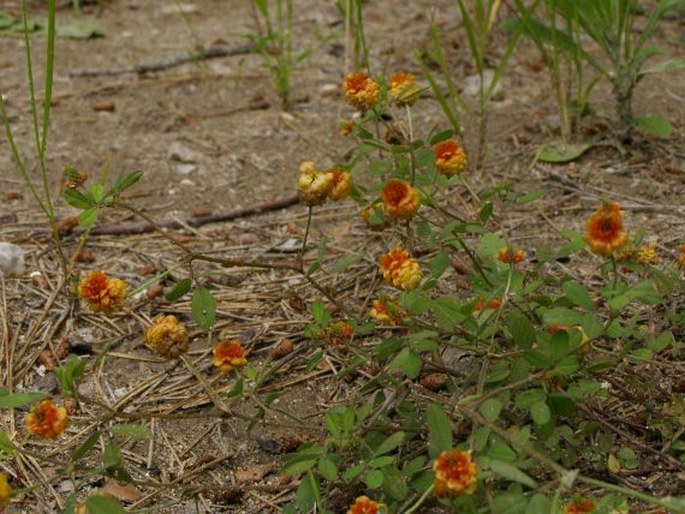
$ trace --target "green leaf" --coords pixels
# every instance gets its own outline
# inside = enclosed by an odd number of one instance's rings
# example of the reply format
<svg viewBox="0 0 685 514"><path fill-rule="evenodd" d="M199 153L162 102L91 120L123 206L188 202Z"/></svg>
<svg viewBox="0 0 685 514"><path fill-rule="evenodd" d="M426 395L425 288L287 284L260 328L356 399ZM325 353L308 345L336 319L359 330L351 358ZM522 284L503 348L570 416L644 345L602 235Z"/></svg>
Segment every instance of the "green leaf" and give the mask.
<svg viewBox="0 0 685 514"><path fill-rule="evenodd" d="M48 393L40 392L10 393L5 387L0 387L0 408L12 409L21 407L25 405L33 404L47 397Z"/></svg>
<svg viewBox="0 0 685 514"><path fill-rule="evenodd" d="M408 348L404 348L390 363L390 369L401 369L406 376L411 379L417 378L420 372L421 366L421 360L420 356Z"/></svg>
<svg viewBox="0 0 685 514"><path fill-rule="evenodd" d="M673 132L674 128L668 120L660 116L639 116L634 118L635 125L642 130L660 138L665 138L670 136Z"/></svg>
<svg viewBox="0 0 685 514"><path fill-rule="evenodd" d="M191 310L193 318L201 329L205 331L209 331L215 323L216 317L216 300L209 290L203 287L197 289L193 295L191 303Z"/></svg>
<svg viewBox="0 0 685 514"><path fill-rule="evenodd" d="M540 494L535 494L531 499L526 509L525 514L538 514L549 513L553 512L552 507L552 502L546 497Z"/></svg>
<svg viewBox="0 0 685 514"><path fill-rule="evenodd" d="M310 472L307 476L303 477L296 493L296 502L301 513L306 513L310 512L316 503L316 499L319 493L319 489L318 482Z"/></svg>
<svg viewBox="0 0 685 514"><path fill-rule="evenodd" d="M72 462L77 462L88 453L89 450L99 441L100 435L100 431L94 431L74 452L71 457Z"/></svg>
<svg viewBox="0 0 685 514"><path fill-rule="evenodd" d="M377 470L372 470L368 472L364 478L365 485L371 489L376 489L382 486L384 477L383 471L375 469Z"/></svg>
<svg viewBox="0 0 685 514"><path fill-rule="evenodd" d="M103 495L94 494L86 499L86 506L88 514L126 514L126 511L117 500L111 498Z"/></svg>
<svg viewBox="0 0 685 514"><path fill-rule="evenodd" d="M513 465L499 460L493 460L490 464L490 470L508 480L520 483L534 489L537 485L536 481Z"/></svg>
<svg viewBox="0 0 685 514"><path fill-rule="evenodd" d="M544 144L538 149L537 156L537 160L541 162L556 163L565 163L573 161L580 157L594 145L588 144L574 144L561 141L553 141Z"/></svg>
<svg viewBox="0 0 685 514"><path fill-rule="evenodd" d="M104 196L104 187L103 185L98 183L98 184L93 185L90 190L90 194L96 203L100 203L103 200Z"/></svg>
<svg viewBox="0 0 685 514"><path fill-rule="evenodd" d="M56 36L60 38L82 40L101 37L105 37L105 32L101 25L89 19L71 19L69 22L61 23L56 26Z"/></svg>
<svg viewBox="0 0 685 514"><path fill-rule="evenodd" d="M322 299L316 299L312 304L312 315L317 325L321 327L325 327L329 324L331 313L326 309L325 304Z"/></svg>
<svg viewBox="0 0 685 514"><path fill-rule="evenodd" d="M11 440L7 433L3 431L0 431L0 453L4 453L10 455L10 456L14 455L15 449L14 445Z"/></svg>
<svg viewBox="0 0 685 514"><path fill-rule="evenodd" d="M662 296L651 281L643 281L636 284L626 291L625 293L629 298L636 299L644 303L649 305L658 303L661 299Z"/></svg>
<svg viewBox="0 0 685 514"><path fill-rule="evenodd" d="M406 481L406 476L394 467L390 467L384 470L383 490L385 494L397 501L403 500L409 493Z"/></svg>
<svg viewBox="0 0 685 514"><path fill-rule="evenodd" d="M489 398L480 406L479 411L484 418L490 422L494 422L498 419L501 412L503 406L502 402L498 399L494 398Z"/></svg>
<svg viewBox="0 0 685 514"><path fill-rule="evenodd" d="M460 311L463 305L452 296L443 296L433 300L432 305L436 320L439 326L445 330L449 331L453 330L456 326L468 317Z"/></svg>
<svg viewBox="0 0 685 514"><path fill-rule="evenodd" d="M531 389L522 392L516 395L515 402L516 407L523 409L526 409L530 407L534 404L542 401L545 399L546 395L545 391L541 389Z"/></svg>
<svg viewBox="0 0 685 514"><path fill-rule="evenodd" d="M479 218L482 223L487 223L487 222L490 218L491 217L494 210L494 205L488 201L481 209L479 213Z"/></svg>
<svg viewBox="0 0 685 514"><path fill-rule="evenodd" d="M539 426L547 424L551 419L551 412L546 402L542 401L538 401L530 406L530 412L534 423Z"/></svg>
<svg viewBox="0 0 685 514"><path fill-rule="evenodd" d="M685 68L685 58L674 58L658 64L647 69L642 71L641 74L665 73L669 73L673 72L678 71Z"/></svg>
<svg viewBox="0 0 685 514"><path fill-rule="evenodd" d="M450 264L450 260L448 254L444 251L440 251L430 262L431 276L437 279L443 274Z"/></svg>
<svg viewBox="0 0 685 514"><path fill-rule="evenodd" d="M543 316L543 320L546 325L577 325L581 323L582 319L581 314L577 311L562 307L558 307L552 308L544 312Z"/></svg>
<svg viewBox="0 0 685 514"><path fill-rule="evenodd" d="M179 281L165 296L166 301L172 303L176 301L185 295L191 289L192 283L191 278L186 278Z"/></svg>
<svg viewBox="0 0 685 514"><path fill-rule="evenodd" d="M404 441L406 434L400 431L395 433L391 435L387 438L376 448L374 452L376 455L380 455L391 452L396 448Z"/></svg>
<svg viewBox="0 0 685 514"><path fill-rule="evenodd" d="M225 398L228 399L236 397L241 395L243 391L244 387L244 382L242 378L241 378L236 381L236 382L232 388L227 394L226 392Z"/></svg>
<svg viewBox="0 0 685 514"><path fill-rule="evenodd" d="M337 478L338 472L336 464L332 460L328 458L322 458L318 463L318 470L322 477L326 480L333 483Z"/></svg>
<svg viewBox="0 0 685 514"><path fill-rule="evenodd" d="M152 438L152 433L148 428L140 424L126 423L121 423L111 426L109 429L113 434L121 436L131 437L142 440Z"/></svg>
<svg viewBox="0 0 685 514"><path fill-rule="evenodd" d="M544 196L544 191L540 190L535 190L537 191L532 191L520 197L516 198L516 204L524 205L536 201Z"/></svg>
<svg viewBox="0 0 685 514"><path fill-rule="evenodd" d="M330 270L329 270L331 274L336 275L341 273L345 271L350 267L362 260L363 256L360 254L352 254L344 257L339 260L331 266Z"/></svg>
<svg viewBox="0 0 685 514"><path fill-rule="evenodd" d="M517 314L509 321L509 327L514 343L520 348L525 350L530 349L535 341L535 331L529 320L523 314Z"/></svg>
<svg viewBox="0 0 685 514"><path fill-rule="evenodd" d="M587 310L592 310L594 307L594 303L589 295L588 290L581 283L570 280L563 283L563 290L570 301L576 305L582 307Z"/></svg>
<svg viewBox="0 0 685 514"><path fill-rule="evenodd" d="M63 194L66 202L70 205L77 208L82 209L87 209L95 204L85 195L81 192L75 189L65 189Z"/></svg>
<svg viewBox="0 0 685 514"><path fill-rule="evenodd" d="M117 445L113 441L109 441L105 447L103 455L103 467L108 470L114 468L121 466L121 454L119 449Z"/></svg>
<svg viewBox="0 0 685 514"><path fill-rule="evenodd" d="M97 220L99 213L99 207L90 207L82 211L78 218L78 224L83 227L87 228L93 225Z"/></svg>
<svg viewBox="0 0 685 514"><path fill-rule="evenodd" d="M75 514L78 503L78 493L74 492L69 495L64 504L64 507L60 513L61 514Z"/></svg>
<svg viewBox="0 0 685 514"><path fill-rule="evenodd" d="M139 181L143 176L143 171L135 171L123 176L118 178L113 188L113 191L118 193L127 189L131 187Z"/></svg>
<svg viewBox="0 0 685 514"><path fill-rule="evenodd" d="M431 404L426 410L426 421L428 429L428 436L429 452L431 457L435 457L443 451L449 450L453 446L452 431L452 423L444 411L441 405L437 404Z"/></svg>

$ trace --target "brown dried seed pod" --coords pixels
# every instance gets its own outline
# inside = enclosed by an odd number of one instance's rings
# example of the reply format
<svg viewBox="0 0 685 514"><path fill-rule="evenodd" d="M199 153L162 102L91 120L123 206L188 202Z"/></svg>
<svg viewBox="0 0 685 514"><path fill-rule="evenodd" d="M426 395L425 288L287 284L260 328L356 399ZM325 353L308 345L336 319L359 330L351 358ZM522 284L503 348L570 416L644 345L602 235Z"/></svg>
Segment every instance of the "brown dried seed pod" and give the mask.
<svg viewBox="0 0 685 514"><path fill-rule="evenodd" d="M292 340L288 339L283 339L271 350L270 355L272 359L277 360L282 358L288 355L293 352L294 348L294 344Z"/></svg>
<svg viewBox="0 0 685 514"><path fill-rule="evenodd" d="M421 386L429 390L434 391L438 391L444 389L446 386L447 378L444 373L431 373L425 375L421 377L420 382Z"/></svg>
<svg viewBox="0 0 685 514"><path fill-rule="evenodd" d="M159 315L153 320L153 324L145 331L145 338L147 345L161 356L168 358L175 358L188 351L189 335L187 330L174 315Z"/></svg>
<svg viewBox="0 0 685 514"><path fill-rule="evenodd" d="M164 287L161 283L151 287L147 290L146 295L149 300L152 300L164 294Z"/></svg>

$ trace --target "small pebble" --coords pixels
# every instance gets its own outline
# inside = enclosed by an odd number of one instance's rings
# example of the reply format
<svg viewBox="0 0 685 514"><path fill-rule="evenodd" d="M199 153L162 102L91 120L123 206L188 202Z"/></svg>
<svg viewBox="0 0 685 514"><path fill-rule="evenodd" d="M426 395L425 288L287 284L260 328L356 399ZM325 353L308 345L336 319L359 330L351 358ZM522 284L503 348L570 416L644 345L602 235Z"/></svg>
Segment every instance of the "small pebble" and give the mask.
<svg viewBox="0 0 685 514"><path fill-rule="evenodd" d="M18 246L12 243L0 242L0 271L6 275L11 276L17 276L22 275L25 271L25 262L24 251Z"/></svg>

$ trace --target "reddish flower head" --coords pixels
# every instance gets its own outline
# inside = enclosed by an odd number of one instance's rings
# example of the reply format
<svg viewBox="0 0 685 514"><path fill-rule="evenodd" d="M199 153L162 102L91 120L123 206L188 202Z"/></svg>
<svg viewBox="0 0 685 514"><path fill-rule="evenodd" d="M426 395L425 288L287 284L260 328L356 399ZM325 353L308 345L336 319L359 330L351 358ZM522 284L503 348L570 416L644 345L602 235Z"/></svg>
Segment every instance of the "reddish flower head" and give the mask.
<svg viewBox="0 0 685 514"><path fill-rule="evenodd" d="M397 220L411 218L419 208L421 204L419 195L417 190L408 183L398 179L390 179L381 192L381 196L385 213L391 218Z"/></svg>
<svg viewBox="0 0 685 514"><path fill-rule="evenodd" d="M468 161L465 153L459 143L452 138L434 145L434 150L436 158L435 162L438 172L448 177L461 173L466 170Z"/></svg>
<svg viewBox="0 0 685 514"><path fill-rule="evenodd" d="M609 257L618 249L625 245L628 241L628 235L623 228L622 220L624 213L620 209L620 205L615 202L602 204L587 222L587 232L586 239L592 252L602 256Z"/></svg>
<svg viewBox="0 0 685 514"><path fill-rule="evenodd" d="M435 474L434 487L434 492L439 498L446 497L454 497L471 494L475 491L477 484L477 469L471 458L470 452L466 452L456 449L443 451L434 462L433 469Z"/></svg>
<svg viewBox="0 0 685 514"><path fill-rule="evenodd" d="M366 496L361 496L356 498L355 502L350 508L347 512L347 514L378 514L379 512L380 504L372 500Z"/></svg>
<svg viewBox="0 0 685 514"><path fill-rule="evenodd" d="M373 300L370 315L377 320L388 325L395 325L403 321L407 316L407 312L401 307L397 301L386 297Z"/></svg>
<svg viewBox="0 0 685 514"><path fill-rule="evenodd" d="M372 79L362 72L351 72L345 78L343 84L343 88L346 99L354 108L364 113L379 104L380 97L378 84Z"/></svg>
<svg viewBox="0 0 685 514"><path fill-rule="evenodd" d="M573 501L564 506L563 514L585 514L593 512L594 508L594 504L591 500L587 499L580 499Z"/></svg>
<svg viewBox="0 0 685 514"><path fill-rule="evenodd" d="M26 418L27 431L32 435L38 436L44 439L55 439L59 437L65 429L68 423L68 415L65 407L57 407L51 399L45 399L40 402L31 409Z"/></svg>
<svg viewBox="0 0 685 514"><path fill-rule="evenodd" d="M333 176L333 186L328 196L331 200L335 201L343 199L348 196L351 186L351 173L343 171L337 168L332 168L326 171Z"/></svg>
<svg viewBox="0 0 685 514"><path fill-rule="evenodd" d="M380 258L379 262L381 271L386 281L396 288L405 291L410 291L417 287L421 280L421 273L419 265L417 261L409 256L408 252L400 248L395 248Z"/></svg>
<svg viewBox="0 0 685 514"><path fill-rule="evenodd" d="M524 261L526 257L526 252L523 250L515 250L509 247L505 247L500 249L498 255L498 260L504 263L512 264L516 264L520 263Z"/></svg>
<svg viewBox="0 0 685 514"><path fill-rule="evenodd" d="M121 309L125 302L127 291L127 284L122 280L114 278L109 278L103 271L96 271L89 274L86 278L82 280L79 286L79 295L86 300L93 311L98 312L112 312Z"/></svg>
<svg viewBox="0 0 685 514"><path fill-rule="evenodd" d="M214 348L213 353L215 357L214 365L222 372L229 372L240 366L245 366L247 363L246 355L247 353L238 339L223 342L219 342Z"/></svg>
<svg viewBox="0 0 685 514"><path fill-rule="evenodd" d="M679 267L685 269L685 244L684 244L679 247L679 252L680 254L678 258L678 263Z"/></svg>

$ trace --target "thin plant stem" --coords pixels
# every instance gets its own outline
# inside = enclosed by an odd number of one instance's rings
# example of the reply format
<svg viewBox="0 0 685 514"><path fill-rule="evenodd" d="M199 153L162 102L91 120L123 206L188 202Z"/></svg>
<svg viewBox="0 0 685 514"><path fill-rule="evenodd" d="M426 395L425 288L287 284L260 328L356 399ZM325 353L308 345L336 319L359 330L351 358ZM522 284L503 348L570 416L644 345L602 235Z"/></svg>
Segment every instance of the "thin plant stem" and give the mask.
<svg viewBox="0 0 685 514"><path fill-rule="evenodd" d="M476 202L479 206L481 202L479 197L464 178L462 174L459 174L458 176L461 183L467 190L471 196Z"/></svg>
<svg viewBox="0 0 685 514"><path fill-rule="evenodd" d="M411 514L417 511L417 510L434 490L434 483L419 497L419 499L407 510L402 514Z"/></svg>
<svg viewBox="0 0 685 514"><path fill-rule="evenodd" d="M306 245L308 238L312 219L313 207L309 205L308 210L308 214L306 226L304 235L303 242L300 253L300 257L302 258L306 249Z"/></svg>

